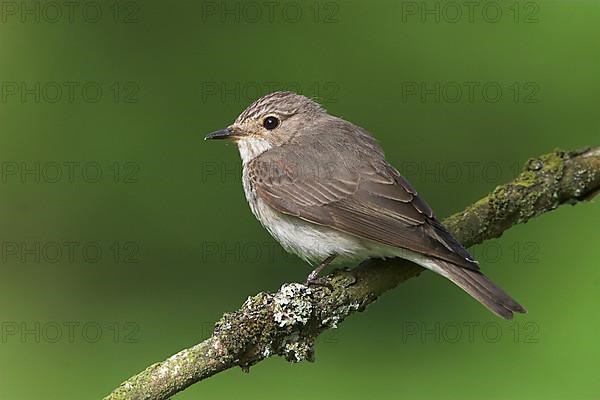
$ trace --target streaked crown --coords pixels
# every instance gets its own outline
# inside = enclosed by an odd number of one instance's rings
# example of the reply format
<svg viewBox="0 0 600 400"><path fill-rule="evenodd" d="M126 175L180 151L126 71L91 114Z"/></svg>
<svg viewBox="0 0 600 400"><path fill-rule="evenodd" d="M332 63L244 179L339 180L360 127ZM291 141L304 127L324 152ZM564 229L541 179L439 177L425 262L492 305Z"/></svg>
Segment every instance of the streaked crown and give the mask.
<svg viewBox="0 0 600 400"><path fill-rule="evenodd" d="M263 96L254 102L245 110L239 115L235 122L239 124L250 119L257 120L269 114L276 114L284 117L296 114L307 113L321 113L326 111L323 107L316 102L302 95L287 91L279 91Z"/></svg>

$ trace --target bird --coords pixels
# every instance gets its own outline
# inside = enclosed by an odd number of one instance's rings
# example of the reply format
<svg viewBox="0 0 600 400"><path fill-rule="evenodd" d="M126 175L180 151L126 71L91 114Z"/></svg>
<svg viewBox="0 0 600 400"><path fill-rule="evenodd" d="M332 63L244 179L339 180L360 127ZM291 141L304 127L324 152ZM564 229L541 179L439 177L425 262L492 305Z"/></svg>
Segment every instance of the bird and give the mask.
<svg viewBox="0 0 600 400"><path fill-rule="evenodd" d="M278 91L266 95L253 102L226 128L208 134L204 140L228 139L236 142L242 162L242 182L245 196L255 217L285 250L316 266L307 278L306 285L319 284L318 274L329 265L369 259L398 257L409 260L450 280L495 314L505 319L511 319L514 313L525 313L526 309L483 274L477 261L443 225L409 182L385 158L384 152L373 136L364 129L346 120L329 114L318 102L291 91Z"/></svg>

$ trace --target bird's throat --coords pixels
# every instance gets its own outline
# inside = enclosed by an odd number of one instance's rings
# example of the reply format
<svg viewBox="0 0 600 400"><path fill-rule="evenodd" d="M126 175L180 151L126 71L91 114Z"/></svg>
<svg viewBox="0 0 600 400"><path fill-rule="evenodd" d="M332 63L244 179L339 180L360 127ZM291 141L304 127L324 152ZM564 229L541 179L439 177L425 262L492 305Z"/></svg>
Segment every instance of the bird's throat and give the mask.
<svg viewBox="0 0 600 400"><path fill-rule="evenodd" d="M255 137L248 137L236 141L238 148L243 164L245 164L271 148L273 146L266 140L261 138Z"/></svg>

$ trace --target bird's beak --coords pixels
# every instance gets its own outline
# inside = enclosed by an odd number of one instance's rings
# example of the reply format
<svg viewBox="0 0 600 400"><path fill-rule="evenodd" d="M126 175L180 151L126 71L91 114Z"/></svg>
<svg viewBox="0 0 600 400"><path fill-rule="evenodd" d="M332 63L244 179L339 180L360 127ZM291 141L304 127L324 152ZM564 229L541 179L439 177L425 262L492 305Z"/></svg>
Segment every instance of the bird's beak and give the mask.
<svg viewBox="0 0 600 400"><path fill-rule="evenodd" d="M234 132L229 128L226 128L221 130L215 131L205 136L204 140L215 139L227 139L231 138L235 136Z"/></svg>

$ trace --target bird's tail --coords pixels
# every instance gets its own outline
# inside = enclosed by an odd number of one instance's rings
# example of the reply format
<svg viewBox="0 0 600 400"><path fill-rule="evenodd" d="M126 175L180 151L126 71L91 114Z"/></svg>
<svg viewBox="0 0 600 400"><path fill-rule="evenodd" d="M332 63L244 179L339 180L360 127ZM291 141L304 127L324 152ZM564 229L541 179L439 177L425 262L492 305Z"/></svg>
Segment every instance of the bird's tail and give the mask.
<svg viewBox="0 0 600 400"><path fill-rule="evenodd" d="M524 313L528 311L489 279L481 271L468 269L442 260L428 258L419 263L424 267L440 274L454 283L477 300L495 314L505 319L512 319L513 312Z"/></svg>

